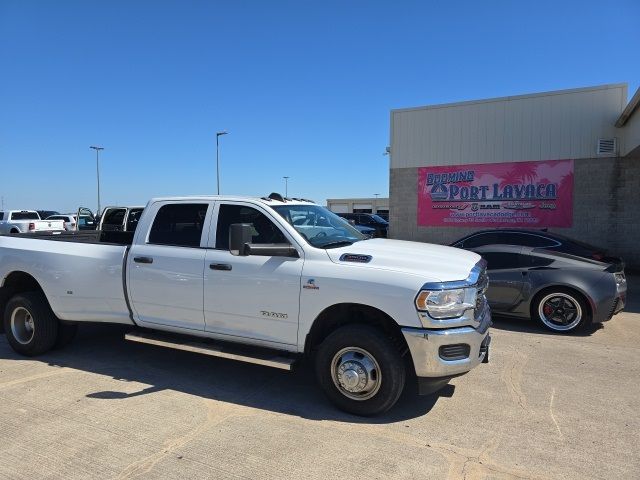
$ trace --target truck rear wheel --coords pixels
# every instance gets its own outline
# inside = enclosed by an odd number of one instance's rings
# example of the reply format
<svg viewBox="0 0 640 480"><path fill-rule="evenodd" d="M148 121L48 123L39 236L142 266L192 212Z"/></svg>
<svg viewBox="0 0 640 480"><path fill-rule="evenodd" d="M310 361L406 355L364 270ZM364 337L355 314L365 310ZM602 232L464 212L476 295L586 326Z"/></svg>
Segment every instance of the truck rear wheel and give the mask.
<svg viewBox="0 0 640 480"><path fill-rule="evenodd" d="M47 352L53 347L57 340L59 323L52 311L44 295L40 292L24 292L13 296L7 304L4 315L4 326L8 342L15 351L23 355L34 356Z"/></svg>
<svg viewBox="0 0 640 480"><path fill-rule="evenodd" d="M315 359L316 372L320 385L330 400L339 408L354 415L369 416L379 414L389 410L398 400L404 387L406 372L401 356L391 341L380 330L366 325L355 324L341 327L328 336L320 346Z"/></svg>

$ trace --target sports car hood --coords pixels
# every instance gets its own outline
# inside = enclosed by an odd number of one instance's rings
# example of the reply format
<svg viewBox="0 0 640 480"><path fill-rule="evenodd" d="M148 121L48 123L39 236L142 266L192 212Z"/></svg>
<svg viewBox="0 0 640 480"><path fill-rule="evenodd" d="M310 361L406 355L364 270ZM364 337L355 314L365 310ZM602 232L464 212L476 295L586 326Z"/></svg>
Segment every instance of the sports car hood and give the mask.
<svg viewBox="0 0 640 480"><path fill-rule="evenodd" d="M382 269L411 274L420 276L431 281L446 281L465 280L469 275L472 269L481 258L478 254L457 248L426 243L377 238L357 242L352 245L333 249L327 249L327 254L334 263L354 265L358 264L364 267ZM372 258L367 262L363 263L367 258L359 258L356 256L368 256Z"/></svg>

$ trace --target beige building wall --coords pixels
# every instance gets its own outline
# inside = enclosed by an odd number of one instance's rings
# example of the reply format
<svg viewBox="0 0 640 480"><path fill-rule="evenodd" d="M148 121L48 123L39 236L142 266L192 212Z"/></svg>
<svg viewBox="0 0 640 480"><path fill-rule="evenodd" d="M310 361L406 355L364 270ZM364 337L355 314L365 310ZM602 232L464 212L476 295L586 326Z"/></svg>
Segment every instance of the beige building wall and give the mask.
<svg viewBox="0 0 640 480"><path fill-rule="evenodd" d="M615 84L596 87L499 98L495 99L395 110L391 111L391 168L403 168L432 165L450 165L480 163L587 158L595 157L598 138L612 138L620 134L614 124L627 103L627 84Z"/></svg>

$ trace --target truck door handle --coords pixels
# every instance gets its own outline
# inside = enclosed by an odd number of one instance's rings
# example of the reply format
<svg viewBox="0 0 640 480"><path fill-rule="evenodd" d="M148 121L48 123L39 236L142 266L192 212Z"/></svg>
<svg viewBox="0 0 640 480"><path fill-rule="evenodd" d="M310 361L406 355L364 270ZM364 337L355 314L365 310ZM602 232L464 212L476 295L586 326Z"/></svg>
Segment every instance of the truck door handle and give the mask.
<svg viewBox="0 0 640 480"><path fill-rule="evenodd" d="M149 257L134 257L134 262L138 263L151 264L153 263L153 258Z"/></svg>
<svg viewBox="0 0 640 480"><path fill-rule="evenodd" d="M213 263L209 265L209 268L213 270L230 271L232 270L232 265L228 264L219 264Z"/></svg>

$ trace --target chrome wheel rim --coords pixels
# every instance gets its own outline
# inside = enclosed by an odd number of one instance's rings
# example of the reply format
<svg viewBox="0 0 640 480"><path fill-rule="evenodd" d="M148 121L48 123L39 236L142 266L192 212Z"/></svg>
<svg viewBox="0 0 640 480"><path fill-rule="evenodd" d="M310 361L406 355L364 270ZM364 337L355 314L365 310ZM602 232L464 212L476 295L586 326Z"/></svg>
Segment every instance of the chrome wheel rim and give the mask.
<svg viewBox="0 0 640 480"><path fill-rule="evenodd" d="M33 339L35 331L35 326L33 318L29 311L23 307L16 307L11 314L11 329L13 336L17 342L23 345L28 345Z"/></svg>
<svg viewBox="0 0 640 480"><path fill-rule="evenodd" d="M331 374L334 384L341 394L353 400L362 401L372 398L380 389L382 377L381 371L378 363L374 356L365 350L357 347L348 347L342 349L334 355L331 365Z"/></svg>
<svg viewBox="0 0 640 480"><path fill-rule="evenodd" d="M560 331L567 331L573 329L581 322L583 313L580 304L570 295L563 293L554 293L543 297L539 303L538 310L539 317L546 326L553 330Z"/></svg>

